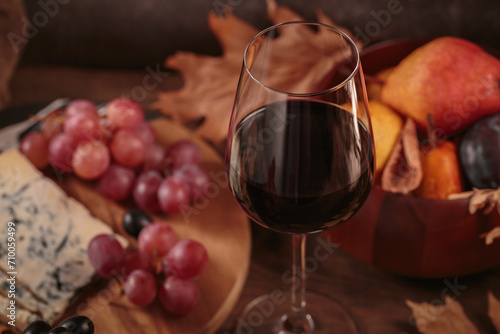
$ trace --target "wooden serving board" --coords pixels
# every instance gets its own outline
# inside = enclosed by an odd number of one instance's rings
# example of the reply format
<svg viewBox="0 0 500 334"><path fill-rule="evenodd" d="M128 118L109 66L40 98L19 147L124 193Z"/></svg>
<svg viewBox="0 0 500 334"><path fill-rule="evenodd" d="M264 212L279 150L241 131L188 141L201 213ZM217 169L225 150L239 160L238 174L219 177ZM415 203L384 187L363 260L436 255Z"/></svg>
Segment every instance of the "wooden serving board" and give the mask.
<svg viewBox="0 0 500 334"><path fill-rule="evenodd" d="M236 203L227 185L222 159L213 148L190 131L166 119L158 119L151 122L157 131L159 143L167 147L172 143L181 139L189 139L197 143L202 151L202 166L209 173L211 181L210 190L205 199L183 214L171 215L158 215L153 218L167 222L173 227L180 239L189 238L200 241L207 249L209 256L209 265L197 281L201 294L200 303L191 313L183 317L171 316L162 306L158 299L152 304L146 307L132 305L122 294L119 282L115 279L109 280L98 279L80 293L61 319L78 314L87 316L93 320L96 328L96 334L149 333L175 334L198 333L213 333L220 327L232 310L238 299L246 279L250 262L251 238L249 222L246 216ZM130 243L129 248L136 248L137 244L136 240L125 233L121 225L123 214L127 208L104 198L95 191L92 184L81 181L75 177L66 174L60 185L67 193L85 205L95 216L111 226L118 233L126 237Z"/></svg>

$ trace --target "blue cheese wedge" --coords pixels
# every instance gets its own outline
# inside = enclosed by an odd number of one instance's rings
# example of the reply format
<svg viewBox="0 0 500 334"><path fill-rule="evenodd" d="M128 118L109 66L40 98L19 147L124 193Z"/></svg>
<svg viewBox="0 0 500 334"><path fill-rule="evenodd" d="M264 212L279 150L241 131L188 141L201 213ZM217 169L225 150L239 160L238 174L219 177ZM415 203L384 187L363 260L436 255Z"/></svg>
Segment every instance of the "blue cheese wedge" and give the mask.
<svg viewBox="0 0 500 334"><path fill-rule="evenodd" d="M0 227L2 236L7 236L7 226L10 221L15 228L15 252L14 267L8 261L7 237L0 238L0 278L5 281L10 272L15 272L16 284L15 301L19 311L24 312L27 319L39 318L52 324L64 312L77 290L89 283L94 273L87 257L86 250L89 242L95 235L113 233L110 227L94 217L90 213L82 204L71 198L53 181L42 174L17 150L10 150L0 154ZM0 304L4 304L9 295L9 284L0 284Z"/></svg>

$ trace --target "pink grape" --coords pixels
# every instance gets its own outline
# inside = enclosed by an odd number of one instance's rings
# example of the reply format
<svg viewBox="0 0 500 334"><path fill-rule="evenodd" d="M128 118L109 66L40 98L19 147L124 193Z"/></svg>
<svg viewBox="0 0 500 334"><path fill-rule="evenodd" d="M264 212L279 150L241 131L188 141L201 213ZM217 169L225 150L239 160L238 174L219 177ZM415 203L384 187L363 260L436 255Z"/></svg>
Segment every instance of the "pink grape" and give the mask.
<svg viewBox="0 0 500 334"><path fill-rule="evenodd" d="M143 122L138 125L134 127L134 129L141 137L146 144L152 144L156 142L157 136L156 130L153 127L150 123L146 122Z"/></svg>
<svg viewBox="0 0 500 334"><path fill-rule="evenodd" d="M99 180L97 187L98 192L110 199L116 201L121 201L129 197L132 191L133 186L136 178L134 170L128 167L123 166L115 164L111 164L104 174L103 174Z"/></svg>
<svg viewBox="0 0 500 334"><path fill-rule="evenodd" d="M165 165L166 152L163 147L157 144L153 143L148 145L144 162L144 170L151 170L162 171Z"/></svg>
<svg viewBox="0 0 500 334"><path fill-rule="evenodd" d="M190 185L191 189L191 200L196 201L204 197L207 193L209 189L210 185L210 179L207 173L199 165L187 164L174 171L176 172L172 175L177 176L185 181Z"/></svg>
<svg viewBox="0 0 500 334"><path fill-rule="evenodd" d="M110 165L110 158L109 151L106 145L100 141L93 140L95 141L85 142L77 146L72 158L72 164L75 174L79 177L85 180L92 180L98 178L103 175Z"/></svg>
<svg viewBox="0 0 500 334"><path fill-rule="evenodd" d="M197 305L200 299L200 292L196 284L188 280L182 280L181 278L174 276L168 276L164 281L160 288L159 295L159 299L166 310L176 315L185 315L192 311Z"/></svg>
<svg viewBox="0 0 500 334"><path fill-rule="evenodd" d="M159 185L157 194L160 207L164 212L172 214L179 212L188 206L191 202L191 189L189 185L183 180L175 176L168 176Z"/></svg>
<svg viewBox="0 0 500 334"><path fill-rule="evenodd" d="M20 152L24 154L33 165L38 169L43 169L48 166L49 162L49 142L43 134L39 132L30 132L23 137L21 141L19 146Z"/></svg>
<svg viewBox="0 0 500 334"><path fill-rule="evenodd" d="M169 162L169 167L173 170L177 169L186 164L198 164L201 162L202 156L200 148L190 140L180 140L171 145L168 149L166 154Z"/></svg>
<svg viewBox="0 0 500 334"><path fill-rule="evenodd" d="M111 123L118 129L128 128L132 128L144 122L144 112L142 108L139 104L132 100L127 98L118 98L111 101L106 105L105 112L107 116Z"/></svg>
<svg viewBox="0 0 500 334"><path fill-rule="evenodd" d="M143 172L139 175L135 183L133 190L133 197L136 203L142 210L155 212L160 210L157 194L158 188L163 179L162 175L157 171L152 170Z"/></svg>
<svg viewBox="0 0 500 334"><path fill-rule="evenodd" d="M177 236L171 227L167 223L159 222L153 222L143 228L139 234L138 239L138 244L140 252L144 252L157 257L161 257L167 254L170 250L177 242Z"/></svg>
<svg viewBox="0 0 500 334"><path fill-rule="evenodd" d="M80 113L66 118L64 125L64 132L69 136L71 136L74 141L78 143L84 141L89 141L98 139L101 135L99 117L84 113Z"/></svg>
<svg viewBox="0 0 500 334"><path fill-rule="evenodd" d="M62 133L57 135L50 141L49 148L49 160L50 164L58 170L64 172L70 172L73 170L72 163L72 159L76 145L75 141L68 134Z"/></svg>
<svg viewBox="0 0 500 334"><path fill-rule="evenodd" d="M41 124L41 131L47 139L51 140L53 138L57 135L63 132L63 123L60 118L46 118Z"/></svg>
<svg viewBox="0 0 500 334"><path fill-rule="evenodd" d="M65 116L68 117L68 118L78 114L86 114L90 116L93 116L98 117L98 110L96 105L92 101L84 99L77 99L72 101L66 106L65 111Z"/></svg>
<svg viewBox="0 0 500 334"><path fill-rule="evenodd" d="M196 279L204 271L208 264L208 254L204 246L197 241L190 239L183 239L174 246L167 255L168 264L172 273L178 277L184 279Z"/></svg>
<svg viewBox="0 0 500 334"><path fill-rule="evenodd" d="M130 167L135 167L143 163L146 156L146 145L139 135L134 131L130 129L121 129L116 132L111 141L110 146L111 153L113 157L119 164Z"/></svg>
<svg viewBox="0 0 500 334"><path fill-rule="evenodd" d="M110 278L121 272L125 264L126 258L126 253L123 247L113 235L105 234L100 234L92 239L88 246L87 253L91 264L99 275L104 278Z"/></svg>
<svg viewBox="0 0 500 334"><path fill-rule="evenodd" d="M130 301L135 304L141 306L145 306L151 304L154 300L156 296L157 292L156 280L154 276L151 272L139 269L132 272L126 279L124 287L125 294Z"/></svg>
<svg viewBox="0 0 500 334"><path fill-rule="evenodd" d="M132 253L127 256L125 265L123 271L123 277L126 278L135 270L143 270L147 271L154 272L153 260L151 255L143 252L136 251Z"/></svg>

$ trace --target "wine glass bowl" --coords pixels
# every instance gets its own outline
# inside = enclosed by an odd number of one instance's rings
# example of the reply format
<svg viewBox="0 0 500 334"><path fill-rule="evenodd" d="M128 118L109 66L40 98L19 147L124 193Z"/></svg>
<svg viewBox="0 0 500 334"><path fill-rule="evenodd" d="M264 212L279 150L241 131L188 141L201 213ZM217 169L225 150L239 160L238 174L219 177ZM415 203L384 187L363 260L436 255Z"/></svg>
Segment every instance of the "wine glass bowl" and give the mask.
<svg viewBox="0 0 500 334"><path fill-rule="evenodd" d="M226 154L226 169L230 187L237 201L250 218L266 228L293 236L293 273L302 283L297 282L292 286L289 305L267 321L260 333L313 333L317 320L323 328L338 328L341 321L351 329L342 333L356 332L356 326L347 311L323 298L318 307L326 308L338 313L329 320L311 316L306 308L305 275L304 267L306 235L327 230L347 221L364 203L373 185L374 151L364 81L356 45L345 33L328 25L312 22L285 22L264 30L254 37L246 49L229 127ZM261 297L251 305L255 307L266 299ZM327 323L334 318L337 324Z"/></svg>

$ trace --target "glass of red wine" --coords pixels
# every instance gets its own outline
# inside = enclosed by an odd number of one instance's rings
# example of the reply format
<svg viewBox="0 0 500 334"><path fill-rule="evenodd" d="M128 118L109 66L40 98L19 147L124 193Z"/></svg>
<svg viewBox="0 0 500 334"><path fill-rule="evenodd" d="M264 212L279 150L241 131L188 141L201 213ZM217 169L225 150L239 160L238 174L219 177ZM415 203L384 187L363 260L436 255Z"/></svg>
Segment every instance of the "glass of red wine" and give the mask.
<svg viewBox="0 0 500 334"><path fill-rule="evenodd" d="M357 333L358 326L347 310L328 296L305 291L306 276L305 259L307 235L327 230L347 221L364 203L372 187L374 163L374 148L368 111L365 86L358 49L350 37L338 29L321 23L298 21L279 24L263 30L252 39L246 49L230 123L226 153L226 169L231 190L240 206L253 221L271 230L293 235L293 280L290 293L280 297L278 289L272 294L259 297L250 303L237 320L235 333Z"/></svg>

